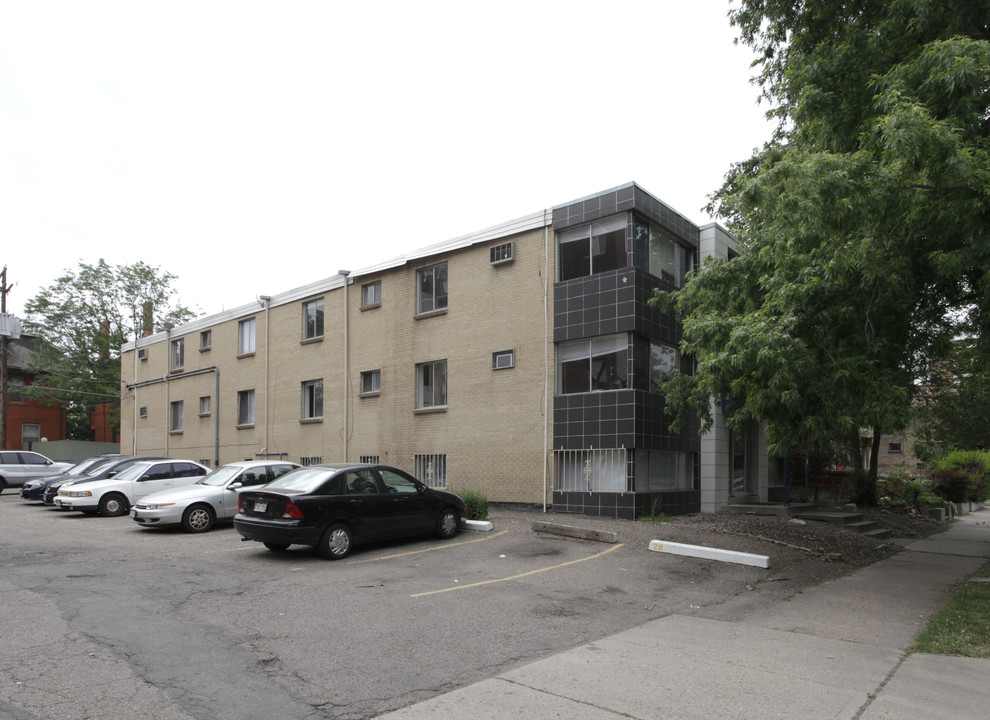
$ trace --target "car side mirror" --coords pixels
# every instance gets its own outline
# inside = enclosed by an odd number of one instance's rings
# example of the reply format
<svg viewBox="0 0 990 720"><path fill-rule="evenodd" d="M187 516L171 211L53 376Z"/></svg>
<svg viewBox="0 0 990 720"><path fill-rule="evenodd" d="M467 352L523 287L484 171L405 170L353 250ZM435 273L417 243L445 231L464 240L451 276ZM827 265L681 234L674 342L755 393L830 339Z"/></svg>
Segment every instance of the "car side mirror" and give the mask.
<svg viewBox="0 0 990 720"><path fill-rule="evenodd" d="M228 490L236 490L242 488L243 486L242 482L238 481L236 482L230 483L227 487Z"/></svg>

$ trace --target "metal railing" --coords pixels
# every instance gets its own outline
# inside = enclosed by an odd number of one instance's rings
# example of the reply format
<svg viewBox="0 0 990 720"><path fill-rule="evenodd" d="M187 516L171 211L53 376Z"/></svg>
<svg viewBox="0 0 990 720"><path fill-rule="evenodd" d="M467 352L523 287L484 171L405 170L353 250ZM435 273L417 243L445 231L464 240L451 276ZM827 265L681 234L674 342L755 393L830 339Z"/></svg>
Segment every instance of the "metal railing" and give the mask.
<svg viewBox="0 0 990 720"><path fill-rule="evenodd" d="M630 454L624 447L577 450L554 450L554 491L607 492L629 492L632 475L629 465L631 458Z"/></svg>

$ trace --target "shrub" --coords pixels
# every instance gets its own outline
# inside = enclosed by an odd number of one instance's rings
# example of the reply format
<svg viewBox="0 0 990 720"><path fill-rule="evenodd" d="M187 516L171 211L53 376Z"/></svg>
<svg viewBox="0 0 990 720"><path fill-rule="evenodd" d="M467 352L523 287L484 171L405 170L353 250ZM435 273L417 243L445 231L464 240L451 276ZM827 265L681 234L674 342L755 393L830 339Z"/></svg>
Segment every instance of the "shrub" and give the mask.
<svg viewBox="0 0 990 720"><path fill-rule="evenodd" d="M982 502L990 498L990 453L975 451L955 451L948 454L933 472L935 492L949 501L957 503L968 501Z"/></svg>
<svg viewBox="0 0 990 720"><path fill-rule="evenodd" d="M889 475L878 479L878 493L885 504L913 506L920 504L919 499L925 488L923 482L915 476L904 466L900 465L894 468Z"/></svg>
<svg viewBox="0 0 990 720"><path fill-rule="evenodd" d="M488 503L487 496L483 493L477 491L464 489L457 492L458 496L464 501L467 507L468 515L468 519L473 520L485 520L488 516Z"/></svg>

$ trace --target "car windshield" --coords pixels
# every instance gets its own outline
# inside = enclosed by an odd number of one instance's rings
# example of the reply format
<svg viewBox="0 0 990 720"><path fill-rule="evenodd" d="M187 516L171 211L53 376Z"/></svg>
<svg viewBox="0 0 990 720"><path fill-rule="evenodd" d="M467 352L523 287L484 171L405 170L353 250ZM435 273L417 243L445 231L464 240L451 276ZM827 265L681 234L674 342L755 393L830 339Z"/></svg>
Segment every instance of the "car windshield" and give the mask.
<svg viewBox="0 0 990 720"><path fill-rule="evenodd" d="M131 481L140 478L145 471L149 469L152 465L151 463L138 462L130 465L112 477L113 480L118 480Z"/></svg>
<svg viewBox="0 0 990 720"><path fill-rule="evenodd" d="M212 471L196 483L199 484L214 486L221 486L227 483L233 477L239 474L243 471L243 467L227 465L229 466L223 466Z"/></svg>
<svg viewBox="0 0 990 720"><path fill-rule="evenodd" d="M297 490L307 492L311 492L315 490L335 474L338 470L318 467L300 468L292 471L265 486L266 490L270 489Z"/></svg>
<svg viewBox="0 0 990 720"><path fill-rule="evenodd" d="M66 475L76 476L90 473L108 463L115 458L109 457L94 457L81 462L66 471Z"/></svg>

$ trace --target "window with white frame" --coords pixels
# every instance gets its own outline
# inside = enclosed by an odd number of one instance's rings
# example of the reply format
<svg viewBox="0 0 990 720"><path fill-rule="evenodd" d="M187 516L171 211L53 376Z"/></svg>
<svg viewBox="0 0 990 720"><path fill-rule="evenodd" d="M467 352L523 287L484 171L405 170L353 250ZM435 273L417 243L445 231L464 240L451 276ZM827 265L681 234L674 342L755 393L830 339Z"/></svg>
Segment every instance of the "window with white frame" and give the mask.
<svg viewBox="0 0 990 720"><path fill-rule="evenodd" d="M447 455L440 453L431 453L414 455L415 477L431 488L447 488Z"/></svg>
<svg viewBox="0 0 990 720"><path fill-rule="evenodd" d="M627 387L629 339L627 334L618 334L559 344L557 348L557 364L558 394L567 394L615 390Z"/></svg>
<svg viewBox="0 0 990 720"><path fill-rule="evenodd" d="M139 348L137 352L138 352L138 359L143 361L147 360L148 356L148 348Z"/></svg>
<svg viewBox="0 0 990 720"><path fill-rule="evenodd" d="M212 408L212 400L211 396L201 396L199 399L199 415L210 415Z"/></svg>
<svg viewBox="0 0 990 720"><path fill-rule="evenodd" d="M490 263L493 265L505 264L511 262L514 258L514 243L510 241L490 247Z"/></svg>
<svg viewBox="0 0 990 720"><path fill-rule="evenodd" d="M425 313L447 308L448 302L448 287L447 262L439 264L417 270L417 313Z"/></svg>
<svg viewBox="0 0 990 720"><path fill-rule="evenodd" d="M173 371L181 370L184 366L184 337L171 341L170 369Z"/></svg>
<svg viewBox="0 0 990 720"><path fill-rule="evenodd" d="M558 234L559 280L563 281L627 267L627 259L625 238L627 222L627 217L623 214L598 221L573 229L563 231Z"/></svg>
<svg viewBox="0 0 990 720"><path fill-rule="evenodd" d="M447 406L447 360L438 360L416 365L416 408L425 408Z"/></svg>
<svg viewBox="0 0 990 720"><path fill-rule="evenodd" d="M361 292L361 307L368 307L380 304L382 300L382 287L381 280L362 285Z"/></svg>
<svg viewBox="0 0 990 720"><path fill-rule="evenodd" d="M252 389L237 392L237 425L252 425L255 421L255 391Z"/></svg>
<svg viewBox="0 0 990 720"><path fill-rule="evenodd" d="M309 380L302 383L302 419L314 419L323 417L323 379Z"/></svg>
<svg viewBox="0 0 990 720"><path fill-rule="evenodd" d="M207 350L211 348L212 342L212 330L205 330L200 332L200 350Z"/></svg>
<svg viewBox="0 0 990 720"><path fill-rule="evenodd" d="M377 369L368 371L361 372L361 393L376 393L381 391L381 371Z"/></svg>
<svg viewBox="0 0 990 720"><path fill-rule="evenodd" d="M304 302L302 306L303 336L303 340L308 340L323 337L324 333L324 298L319 298L311 301Z"/></svg>
<svg viewBox="0 0 990 720"><path fill-rule="evenodd" d="M183 431L183 413L184 405L183 401L173 401L170 405L170 431L174 432Z"/></svg>
<svg viewBox="0 0 990 720"><path fill-rule="evenodd" d="M147 418L148 416L148 410L147 406L141 406L139 409L139 417L142 418Z"/></svg>
<svg viewBox="0 0 990 720"><path fill-rule="evenodd" d="M249 354L255 352L256 346L256 318L251 318L238 322L238 355Z"/></svg>

